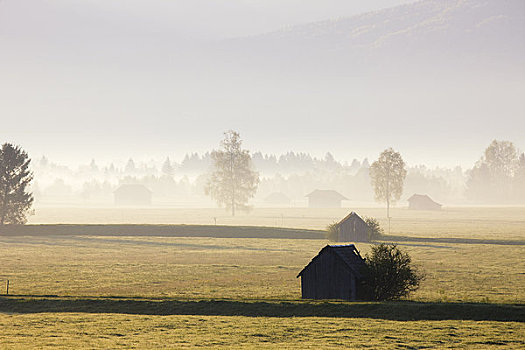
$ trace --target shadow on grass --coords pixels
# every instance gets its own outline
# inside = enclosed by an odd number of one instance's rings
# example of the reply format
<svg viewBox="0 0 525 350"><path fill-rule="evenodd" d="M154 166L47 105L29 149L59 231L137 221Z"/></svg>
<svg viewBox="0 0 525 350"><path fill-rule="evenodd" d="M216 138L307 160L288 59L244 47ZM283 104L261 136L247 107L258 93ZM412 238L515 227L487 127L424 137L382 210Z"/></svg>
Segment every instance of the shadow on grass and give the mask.
<svg viewBox="0 0 525 350"><path fill-rule="evenodd" d="M199 225L169 225L125 224L45 224L43 225L5 225L1 227L0 235L5 236L117 236L144 236L167 237L205 237L228 238L275 238L298 239L325 239L325 232L321 230L300 229L276 227L254 226Z"/></svg>
<svg viewBox="0 0 525 350"><path fill-rule="evenodd" d="M283 301L217 300L186 300L163 298L105 297L66 297L44 296L5 296L0 298L0 312L11 313L104 313L150 315L185 315L218 316L275 317L327 317L350 318L367 318L403 321L420 320L460 320L525 322L525 304L454 303L431 303L403 301L378 303L329 301Z"/></svg>
<svg viewBox="0 0 525 350"><path fill-rule="evenodd" d="M377 241L394 242L418 242L421 244L412 244L418 246L426 246L420 243L431 243L460 244L476 244L499 245L525 245L525 240L508 240L486 239L464 238L442 237L439 238L425 237L397 236L395 235L383 235Z"/></svg>
<svg viewBox="0 0 525 350"><path fill-rule="evenodd" d="M257 226L196 225L152 225L130 224L45 224L41 225L5 225L1 227L0 236L16 236L23 237L27 236L42 237L50 236L54 237L61 236L92 236L84 239L88 240L98 236L143 236L166 237L204 237L227 238L258 238L281 239L309 239L326 240L326 231L305 229ZM525 245L525 240L508 240L486 239L443 237L438 238L391 235L385 235L378 239L379 241L400 242L418 242L412 245L424 246L429 243L454 244L480 244L503 245ZM116 240L111 243L124 243L158 245L166 245L170 243L126 241ZM445 248L443 245L438 248Z"/></svg>

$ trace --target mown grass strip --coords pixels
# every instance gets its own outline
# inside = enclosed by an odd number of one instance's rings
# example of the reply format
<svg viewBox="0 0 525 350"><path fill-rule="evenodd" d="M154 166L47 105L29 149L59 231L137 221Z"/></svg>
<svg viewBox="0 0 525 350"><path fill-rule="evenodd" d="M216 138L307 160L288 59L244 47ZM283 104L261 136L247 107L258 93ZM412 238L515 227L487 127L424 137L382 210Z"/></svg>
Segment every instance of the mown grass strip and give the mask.
<svg viewBox="0 0 525 350"><path fill-rule="evenodd" d="M0 227L0 235L7 236L143 236L166 237L202 237L225 238L256 238L279 239L313 239L326 240L326 232L322 230L316 230L260 226L237 226L215 225L176 225L122 224L44 224L42 225L7 225ZM462 244L520 245L525 245L525 240L508 240L486 239L444 237L437 238L433 237L417 237L394 235L383 235L380 240L387 242L408 242L431 243Z"/></svg>
<svg viewBox="0 0 525 350"><path fill-rule="evenodd" d="M148 225L126 224L47 224L43 225L6 225L0 228L0 235L9 236L146 236L169 237L204 237L227 238L271 238L294 239L325 239L325 232L320 230L315 230L258 226L234 226L212 225Z"/></svg>
<svg viewBox="0 0 525 350"><path fill-rule="evenodd" d="M129 298L121 297L64 297L11 296L0 298L0 312L19 313L102 313L156 315L186 315L219 316L276 317L325 317L348 318L370 318L402 321L421 320L465 320L486 321L525 322L525 304L459 303L438 303L412 302L408 301L375 303L365 302L357 302L353 303L337 301L282 301L224 300L208 299L198 300Z"/></svg>

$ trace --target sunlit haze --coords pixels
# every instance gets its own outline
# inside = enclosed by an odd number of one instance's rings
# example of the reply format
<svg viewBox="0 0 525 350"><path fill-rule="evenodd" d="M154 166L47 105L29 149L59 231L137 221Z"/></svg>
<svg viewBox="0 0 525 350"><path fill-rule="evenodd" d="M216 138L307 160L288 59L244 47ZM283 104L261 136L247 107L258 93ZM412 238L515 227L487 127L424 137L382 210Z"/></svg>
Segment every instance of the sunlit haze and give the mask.
<svg viewBox="0 0 525 350"><path fill-rule="evenodd" d="M424 1L390 9L409 1L258 1L58 1L0 1L0 97L1 139L22 145L34 158L44 155L58 162L76 165L95 159L101 162L124 161L130 157L180 160L189 152L203 153L216 148L225 130L238 129L248 150L278 155L289 151L306 152L322 158L329 151L340 161L375 157L387 146L400 151L410 165L471 167L492 139L507 139L525 150L525 73L524 66L525 8L523 1L479 1L442 1Z"/></svg>
<svg viewBox="0 0 525 350"><path fill-rule="evenodd" d="M0 0L0 349L124 349L423 349L525 349L525 0Z"/></svg>

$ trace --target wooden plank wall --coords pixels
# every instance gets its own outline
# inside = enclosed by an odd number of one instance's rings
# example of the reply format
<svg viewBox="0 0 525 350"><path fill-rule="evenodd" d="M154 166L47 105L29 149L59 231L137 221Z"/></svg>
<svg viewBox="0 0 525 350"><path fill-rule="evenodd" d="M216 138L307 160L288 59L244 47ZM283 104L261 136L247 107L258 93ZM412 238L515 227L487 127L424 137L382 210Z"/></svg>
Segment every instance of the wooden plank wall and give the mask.
<svg viewBox="0 0 525 350"><path fill-rule="evenodd" d="M356 287L355 278L351 271L341 259L336 254L329 250L327 250L315 259L315 261L303 273L301 277L302 287L302 297L308 299L334 299L355 300L356 296L355 285ZM354 285L354 290L351 289Z"/></svg>

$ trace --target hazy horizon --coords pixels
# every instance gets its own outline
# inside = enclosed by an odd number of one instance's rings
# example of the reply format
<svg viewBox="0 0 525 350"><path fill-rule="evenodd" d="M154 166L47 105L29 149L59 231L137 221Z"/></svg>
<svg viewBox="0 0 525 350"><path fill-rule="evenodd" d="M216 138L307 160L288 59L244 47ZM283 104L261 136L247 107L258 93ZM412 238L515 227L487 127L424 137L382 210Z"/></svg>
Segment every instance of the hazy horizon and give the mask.
<svg viewBox="0 0 525 350"><path fill-rule="evenodd" d="M0 139L23 146L34 160L44 155L54 161L71 166L89 163L92 158L104 163L132 158L139 160L172 158L176 160L191 152L204 153L217 148L225 130L232 129L239 131L249 151L280 155L289 151L305 152L321 159L328 151L338 160L351 162L354 158L374 160L384 148L391 147L400 152L409 165L471 168L493 139L512 141L522 152L525 148L525 77L523 45L516 44L525 32L525 4L515 1L483 0L480 14L472 2L383 0L363 2L332 0L329 5L312 1L231 1L223 4L210 1L144 2L134 1L46 2L5 0L0 2L0 44L4 51L0 58L0 116L3 122ZM386 9L401 4L410 4L396 10ZM384 24L392 17L393 27ZM407 23L404 11L412 17Z"/></svg>

